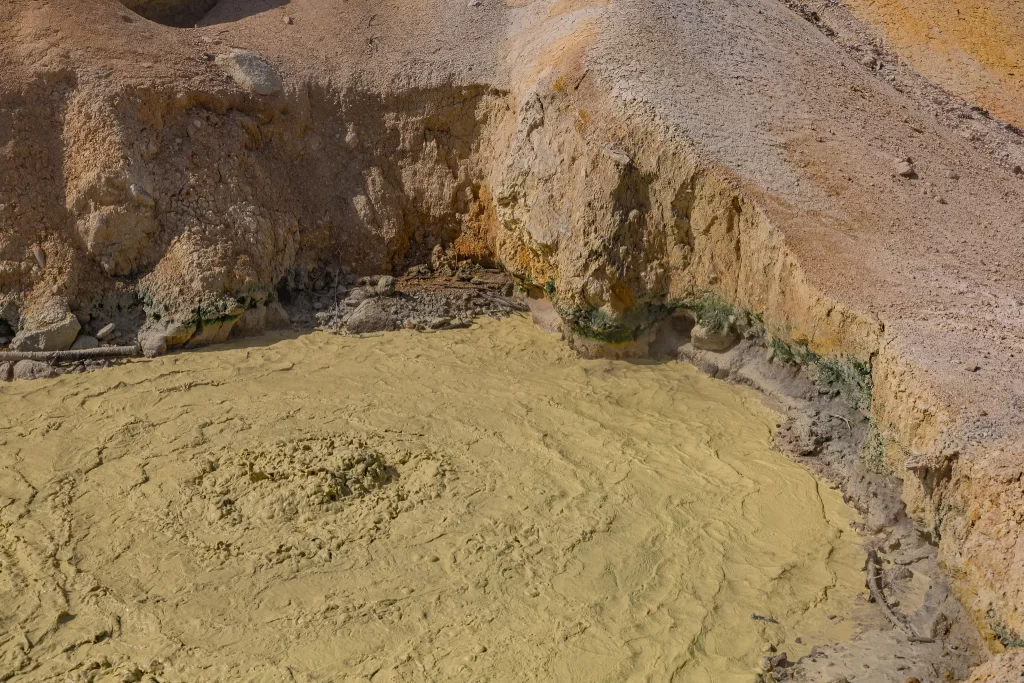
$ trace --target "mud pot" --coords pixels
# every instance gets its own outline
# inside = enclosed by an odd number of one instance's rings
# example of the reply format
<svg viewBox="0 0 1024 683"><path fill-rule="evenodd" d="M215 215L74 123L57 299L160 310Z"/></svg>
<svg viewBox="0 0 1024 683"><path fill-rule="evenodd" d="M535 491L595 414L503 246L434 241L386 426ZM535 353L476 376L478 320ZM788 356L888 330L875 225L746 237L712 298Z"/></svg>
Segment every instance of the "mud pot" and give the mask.
<svg viewBox="0 0 1024 683"><path fill-rule="evenodd" d="M138 361L99 372L3 386L0 444L9 455L0 468L0 674L3 680L371 680L752 681L766 656L796 659L855 636L869 614L857 514L836 491L771 446L779 417L754 391L705 377L687 364L581 360L555 337L519 316L439 333L402 331L367 337L284 333L204 351Z"/></svg>

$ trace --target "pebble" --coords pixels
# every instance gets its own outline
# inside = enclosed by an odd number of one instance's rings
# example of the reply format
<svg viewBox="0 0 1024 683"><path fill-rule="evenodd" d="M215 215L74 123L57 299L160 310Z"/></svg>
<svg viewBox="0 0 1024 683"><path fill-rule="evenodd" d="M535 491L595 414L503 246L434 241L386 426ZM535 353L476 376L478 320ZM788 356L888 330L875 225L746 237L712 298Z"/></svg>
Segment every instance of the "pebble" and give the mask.
<svg viewBox="0 0 1024 683"><path fill-rule="evenodd" d="M96 338L100 340L106 340L113 336L117 326L113 323L109 323L96 333Z"/></svg>
<svg viewBox="0 0 1024 683"><path fill-rule="evenodd" d="M897 174L902 177L910 179L918 177L912 164L912 160L908 157L897 161L894 168Z"/></svg>
<svg viewBox="0 0 1024 683"><path fill-rule="evenodd" d="M292 25L294 23L294 19L290 16L284 16L283 19L284 24L288 25Z"/></svg>

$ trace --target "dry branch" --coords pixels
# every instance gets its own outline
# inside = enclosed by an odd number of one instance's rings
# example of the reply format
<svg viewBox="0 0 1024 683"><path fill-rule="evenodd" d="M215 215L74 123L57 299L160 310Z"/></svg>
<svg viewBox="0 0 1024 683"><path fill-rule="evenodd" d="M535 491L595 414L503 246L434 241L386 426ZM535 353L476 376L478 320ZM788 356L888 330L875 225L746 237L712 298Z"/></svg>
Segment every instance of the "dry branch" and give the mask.
<svg viewBox="0 0 1024 683"><path fill-rule="evenodd" d="M122 346L102 347L90 349L43 352L20 352L16 351L0 352L0 362L14 362L24 360L32 360L53 363L72 362L95 359L127 357L134 357L141 354L140 346Z"/></svg>

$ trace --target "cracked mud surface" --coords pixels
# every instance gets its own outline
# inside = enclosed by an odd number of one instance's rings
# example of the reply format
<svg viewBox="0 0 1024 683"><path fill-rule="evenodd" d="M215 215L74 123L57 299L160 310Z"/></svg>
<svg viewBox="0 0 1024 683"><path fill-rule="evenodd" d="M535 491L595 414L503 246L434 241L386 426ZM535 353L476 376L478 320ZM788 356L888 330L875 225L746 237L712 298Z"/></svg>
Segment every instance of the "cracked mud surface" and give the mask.
<svg viewBox="0 0 1024 683"><path fill-rule="evenodd" d="M15 680L616 680L747 681L770 643L794 659L815 646L849 639L863 602L863 550L851 526L857 516L834 492L770 446L777 417L752 391L709 379L682 363L642 364L579 359L551 336L514 317L445 333L400 332L374 337L276 335L245 345L136 362L100 373L4 386L0 444L10 455L0 465L0 678Z"/></svg>

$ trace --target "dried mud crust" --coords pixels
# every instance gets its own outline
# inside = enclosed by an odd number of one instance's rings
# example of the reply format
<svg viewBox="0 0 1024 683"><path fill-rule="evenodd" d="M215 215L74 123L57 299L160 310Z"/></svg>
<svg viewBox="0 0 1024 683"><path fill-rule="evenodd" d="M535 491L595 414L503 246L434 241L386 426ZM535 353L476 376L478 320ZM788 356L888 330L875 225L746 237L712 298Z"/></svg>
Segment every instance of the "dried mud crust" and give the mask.
<svg viewBox="0 0 1024 683"><path fill-rule="evenodd" d="M879 436L860 408L836 389L818 384L806 370L777 356L773 349L748 339L723 354L697 350L688 341L678 348L678 354L712 377L756 388L787 417L776 425L776 445L814 473L825 485L842 490L844 500L863 514L863 522L854 526L879 564L865 566L865 588L869 588L871 574L876 572L885 607L871 594L849 618L856 621L859 633L848 642L816 648L808 655L793 662L773 647L762 657L761 681L847 682L964 680L983 659L984 646L962 607L953 594L932 540L918 531L907 515L897 487L881 458ZM896 625L885 616L885 608L895 613Z"/></svg>

